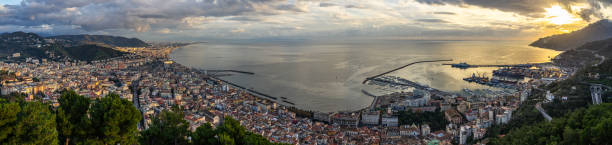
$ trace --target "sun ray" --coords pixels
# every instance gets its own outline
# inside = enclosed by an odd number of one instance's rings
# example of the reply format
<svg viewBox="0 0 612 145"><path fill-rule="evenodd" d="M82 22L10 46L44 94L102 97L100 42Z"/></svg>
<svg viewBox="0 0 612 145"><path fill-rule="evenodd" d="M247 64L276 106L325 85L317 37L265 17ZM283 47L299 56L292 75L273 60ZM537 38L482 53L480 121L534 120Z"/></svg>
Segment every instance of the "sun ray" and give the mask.
<svg viewBox="0 0 612 145"><path fill-rule="evenodd" d="M561 25L573 23L581 20L574 15L570 13L566 10L561 7L561 6L556 5L549 8L545 8L546 12L546 18L548 22L557 25Z"/></svg>

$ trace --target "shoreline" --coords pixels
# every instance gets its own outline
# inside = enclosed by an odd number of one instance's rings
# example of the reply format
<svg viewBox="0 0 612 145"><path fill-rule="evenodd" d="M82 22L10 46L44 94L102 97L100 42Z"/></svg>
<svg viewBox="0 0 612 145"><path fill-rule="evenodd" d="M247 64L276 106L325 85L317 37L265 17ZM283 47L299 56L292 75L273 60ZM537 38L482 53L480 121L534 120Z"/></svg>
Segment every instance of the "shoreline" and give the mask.
<svg viewBox="0 0 612 145"><path fill-rule="evenodd" d="M231 83L231 85L237 88L240 88L246 91L249 91L249 93L255 96L257 96L264 99L268 99L277 102L278 104L282 104L286 106L295 107L297 108L295 104L289 104L282 101L284 100L278 99L281 96L277 96L267 95L268 94L262 92L258 92L255 90L250 90L248 86L243 86L241 85L226 79L219 77L209 77L215 79L224 81L225 82ZM343 109L333 109L333 111L317 111L311 110L309 111L318 112L356 112L361 111L365 109L371 108L371 105L377 100L373 99L372 101L366 101L369 103L363 107L355 107L360 109L349 109L351 110ZM178 47L174 49L169 53L168 58L178 64L180 64L186 67L187 66L178 62L173 58L171 54L176 50L182 49L193 44L189 44L184 46ZM459 91L445 91L443 92L447 92L443 94L457 94L461 92ZM190 68L196 70L202 70L202 68L197 67L187 67ZM309 110L310 109L300 108L299 109L305 110ZM551 63L550 59L545 63ZM385 94L383 95L378 95L381 96L387 95L389 94ZM254 91L258 93L255 93L250 91ZM193 43L196 44L201 44L199 43ZM261 94L266 94L264 95L259 95ZM437 88L432 88L435 89Z"/></svg>

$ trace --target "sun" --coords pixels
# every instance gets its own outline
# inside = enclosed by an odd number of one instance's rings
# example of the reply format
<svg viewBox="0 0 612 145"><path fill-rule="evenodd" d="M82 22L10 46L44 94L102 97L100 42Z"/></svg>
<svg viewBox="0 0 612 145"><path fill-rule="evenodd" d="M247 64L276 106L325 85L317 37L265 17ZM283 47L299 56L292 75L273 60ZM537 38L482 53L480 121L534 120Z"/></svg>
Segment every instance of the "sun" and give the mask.
<svg viewBox="0 0 612 145"><path fill-rule="evenodd" d="M545 8L546 12L546 20L553 24L560 25L569 24L579 21L581 20L574 15L570 13L566 10L561 7L561 6L556 5L549 8Z"/></svg>

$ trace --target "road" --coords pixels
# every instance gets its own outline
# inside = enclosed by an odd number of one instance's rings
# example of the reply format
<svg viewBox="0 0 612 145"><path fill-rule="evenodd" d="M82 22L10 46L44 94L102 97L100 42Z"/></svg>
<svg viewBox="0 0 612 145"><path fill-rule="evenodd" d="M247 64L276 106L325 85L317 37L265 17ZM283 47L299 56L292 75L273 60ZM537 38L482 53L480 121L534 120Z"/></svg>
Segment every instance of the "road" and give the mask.
<svg viewBox="0 0 612 145"><path fill-rule="evenodd" d="M545 111L541 106L541 103L543 102L538 102L535 106L536 108L542 115L547 121L551 121L552 119L552 117L548 115ZM534 85L533 88L540 91L547 92L543 89L541 89Z"/></svg>
<svg viewBox="0 0 612 145"><path fill-rule="evenodd" d="M592 66L597 66L601 64L605 61L605 56L602 56L598 54L595 54L595 56L601 58L601 61L598 63Z"/></svg>
<svg viewBox="0 0 612 145"><path fill-rule="evenodd" d="M549 116L541 106L541 103L543 102L538 102L535 107L536 107L536 108L543 116L546 120L551 121L552 119L553 118Z"/></svg>

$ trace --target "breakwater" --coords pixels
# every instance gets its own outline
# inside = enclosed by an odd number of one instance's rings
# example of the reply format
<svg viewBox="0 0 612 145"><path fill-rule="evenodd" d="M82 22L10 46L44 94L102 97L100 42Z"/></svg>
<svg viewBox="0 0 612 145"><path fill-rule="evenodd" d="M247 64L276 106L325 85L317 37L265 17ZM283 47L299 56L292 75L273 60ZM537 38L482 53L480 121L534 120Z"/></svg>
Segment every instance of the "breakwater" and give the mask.
<svg viewBox="0 0 612 145"><path fill-rule="evenodd" d="M256 73L252 72L245 71L235 70L199 70L202 71L206 71L207 73L211 73L226 72L240 73L243 74L253 75Z"/></svg>
<svg viewBox="0 0 612 145"><path fill-rule="evenodd" d="M454 61L451 59L448 59L444 60L435 60L419 61L415 62L402 66L380 74L370 77L367 78L361 83L364 84L368 81L376 78L390 73L404 68L415 64L422 63L435 62L450 61Z"/></svg>

